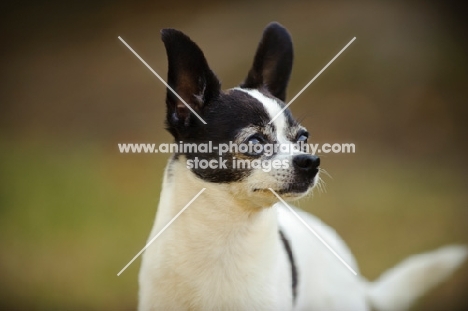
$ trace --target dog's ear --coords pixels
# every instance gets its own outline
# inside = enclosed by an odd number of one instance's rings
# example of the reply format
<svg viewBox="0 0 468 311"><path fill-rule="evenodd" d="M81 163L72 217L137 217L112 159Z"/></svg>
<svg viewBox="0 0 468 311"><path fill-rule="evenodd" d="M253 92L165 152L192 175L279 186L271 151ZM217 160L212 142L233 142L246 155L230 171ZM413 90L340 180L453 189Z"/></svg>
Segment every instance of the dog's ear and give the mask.
<svg viewBox="0 0 468 311"><path fill-rule="evenodd" d="M252 68L250 70L246 79L241 85L242 88L247 88L258 89L264 87L274 96L285 102L286 90L292 68L293 58L293 49L291 37L286 29L278 23L274 22L268 25L265 29L261 40L257 49Z"/></svg>
<svg viewBox="0 0 468 311"><path fill-rule="evenodd" d="M167 122L169 127L173 129L177 128L186 127L197 122L201 122L185 104L189 105L198 115L202 115L203 108L208 102L220 93L220 82L209 67L202 51L190 38L178 30L172 29L163 29L160 34L165 45L168 61L168 84L186 103L182 102L168 87L166 95L167 113Z"/></svg>

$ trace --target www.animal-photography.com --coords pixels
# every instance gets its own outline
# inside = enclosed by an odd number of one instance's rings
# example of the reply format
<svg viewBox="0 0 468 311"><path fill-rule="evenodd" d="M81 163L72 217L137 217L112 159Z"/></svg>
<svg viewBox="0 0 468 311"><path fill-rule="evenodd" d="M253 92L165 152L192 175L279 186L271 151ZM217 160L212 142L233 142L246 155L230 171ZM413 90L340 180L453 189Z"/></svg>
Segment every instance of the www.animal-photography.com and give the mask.
<svg viewBox="0 0 468 311"><path fill-rule="evenodd" d="M338 311L465 310L468 306L468 226L467 105L466 20L457 2L347 1L178 1L106 1L67 3L61 1L10 3L2 11L3 47L1 57L0 160L0 310L271 310Z"/></svg>

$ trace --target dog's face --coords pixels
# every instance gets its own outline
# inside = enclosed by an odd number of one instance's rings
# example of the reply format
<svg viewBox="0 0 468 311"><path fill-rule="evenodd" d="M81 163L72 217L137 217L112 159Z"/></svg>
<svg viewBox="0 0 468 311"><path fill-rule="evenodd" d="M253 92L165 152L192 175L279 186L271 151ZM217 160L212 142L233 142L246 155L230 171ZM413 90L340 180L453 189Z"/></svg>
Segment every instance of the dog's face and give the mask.
<svg viewBox="0 0 468 311"><path fill-rule="evenodd" d="M166 47L169 63L168 84L185 102L168 89L166 101L167 107L166 125L168 130L178 143L211 145L215 147L210 152L180 151L177 158L187 163L187 167L198 177L208 182L222 184L235 194L255 200L271 201L274 196L269 187L286 198L297 198L306 194L317 182L318 174L319 158L303 152L298 143L306 143L309 135L306 129L295 120L288 109L282 111L285 105L286 89L292 67L293 52L291 39L286 29L276 23L272 23L266 28L256 53L253 65L245 81L239 87L221 92L220 82L210 69L200 48L185 35L177 30L169 29L162 30L162 37ZM197 113L206 123L205 125L193 112Z"/></svg>

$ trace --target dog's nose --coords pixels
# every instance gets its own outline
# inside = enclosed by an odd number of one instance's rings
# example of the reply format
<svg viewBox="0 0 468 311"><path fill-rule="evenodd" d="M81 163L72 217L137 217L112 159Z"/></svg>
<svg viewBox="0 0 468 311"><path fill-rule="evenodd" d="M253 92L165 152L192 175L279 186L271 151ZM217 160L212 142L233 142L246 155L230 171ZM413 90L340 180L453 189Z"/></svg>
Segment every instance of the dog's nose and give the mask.
<svg viewBox="0 0 468 311"><path fill-rule="evenodd" d="M309 172L307 171L317 170L320 164L320 159L318 156L306 154L300 154L302 155L298 155L293 158L293 164L295 168L304 171Z"/></svg>

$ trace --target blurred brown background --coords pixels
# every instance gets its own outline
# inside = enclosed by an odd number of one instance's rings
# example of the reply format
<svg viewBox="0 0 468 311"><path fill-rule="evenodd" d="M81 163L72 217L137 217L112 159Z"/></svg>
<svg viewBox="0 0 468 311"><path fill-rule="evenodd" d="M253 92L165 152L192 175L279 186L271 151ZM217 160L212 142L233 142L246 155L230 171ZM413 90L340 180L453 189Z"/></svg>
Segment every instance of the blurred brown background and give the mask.
<svg viewBox="0 0 468 311"><path fill-rule="evenodd" d="M116 37L121 36L164 78L167 70L166 56L159 32L161 28L170 27L182 30L201 46L211 66L227 88L237 85L246 75L263 28L271 21L278 21L289 29L295 45L295 64L288 93L290 99L355 35L357 39L292 105L291 109L309 129L315 142L351 142L356 144L356 154L330 154L322 156L322 165L333 178L324 177L328 190L300 202L299 206L318 215L337 230L354 251L364 275L371 279L410 254L422 252L450 243L468 244L467 145L468 90L467 27L463 11L452 2L421 1L412 3L391 1L325 2L267 1L261 2L169 1L153 3L112 1L68 3L59 1L31 2L2 5L0 112L0 308L11 310L134 310L136 305L138 260L119 277L115 274L143 247L153 222L166 155L121 155L116 147L119 142L170 142L170 137L163 129L165 87ZM421 300L413 310L464 310L468 285L468 267L467 263L453 277Z"/></svg>

